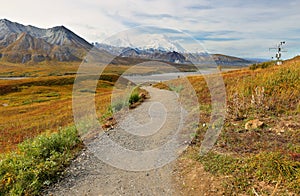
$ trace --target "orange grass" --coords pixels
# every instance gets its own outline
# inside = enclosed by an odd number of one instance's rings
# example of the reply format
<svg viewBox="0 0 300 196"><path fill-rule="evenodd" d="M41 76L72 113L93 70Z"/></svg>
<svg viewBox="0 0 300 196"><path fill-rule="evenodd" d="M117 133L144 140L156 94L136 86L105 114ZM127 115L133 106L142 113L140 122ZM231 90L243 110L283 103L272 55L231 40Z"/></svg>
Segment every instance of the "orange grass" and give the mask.
<svg viewBox="0 0 300 196"><path fill-rule="evenodd" d="M247 68L239 70L222 73L226 92L226 114L223 128L212 150L205 156L199 157L198 153L202 142L208 129L211 116L211 103L210 92L203 76L187 77L196 92L200 104L193 107L199 107L200 111L199 122L206 126L199 126L196 134L193 139L191 147L187 151L185 157L199 160L207 171L222 176L225 191L225 195L249 195L253 194L254 187L259 195L280 195L299 195L300 191L299 181L300 177L299 172L300 160L298 156L300 152L300 126L299 122L300 112L300 56L293 59L286 61L280 66L272 66L262 69L251 70ZM182 79L175 80L155 85L160 88L169 89L169 86L178 86L182 85ZM244 124L254 119L258 119L264 123L263 127L258 127L251 129L246 129ZM215 77L213 74L205 77ZM187 171L183 170L183 174Z"/></svg>
<svg viewBox="0 0 300 196"><path fill-rule="evenodd" d="M61 128L73 124L72 103L72 91L73 85L68 83L59 85L59 82L66 81L66 79L70 79L69 75L68 77L45 77L37 79L28 79L16 81L10 81L6 80L0 82L0 87L6 85L17 86L19 90L15 92L5 93L0 96L0 153L6 152L15 149L16 145L28 138L31 138L47 130L52 131L56 131ZM97 112L99 116L103 115L106 111L110 103L111 92L114 82L100 81L99 80L95 98ZM52 84L58 81L56 85L47 85L50 80ZM31 86L27 84L32 83Z"/></svg>
<svg viewBox="0 0 300 196"><path fill-rule="evenodd" d="M17 64L0 61L0 77L30 77L22 80L0 80L0 153L9 151L15 149L16 145L28 138L31 138L47 130L56 131L60 128L67 126L73 123L72 106L72 90L75 77L78 68L82 62L43 62L36 64ZM134 66L133 70L131 65L107 65L101 77L97 87L95 99L97 112L100 120L102 115L106 112L111 102L111 92L115 82L119 76L127 70L128 74L135 74L140 73L144 74L156 72L159 70L156 64L145 66ZM96 74L98 68L96 65L94 68ZM124 82L123 78L120 83Z"/></svg>

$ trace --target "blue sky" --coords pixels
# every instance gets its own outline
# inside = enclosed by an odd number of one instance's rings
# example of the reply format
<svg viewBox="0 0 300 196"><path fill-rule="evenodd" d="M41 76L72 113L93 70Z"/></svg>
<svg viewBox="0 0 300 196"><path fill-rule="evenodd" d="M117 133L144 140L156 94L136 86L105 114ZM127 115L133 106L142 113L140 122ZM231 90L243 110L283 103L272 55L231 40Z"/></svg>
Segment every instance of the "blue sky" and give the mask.
<svg viewBox="0 0 300 196"><path fill-rule="evenodd" d="M98 41L99 42L119 32L141 25L148 25L161 27L178 29L190 35L200 42L210 53L220 53L242 57L251 57L270 58L274 56L274 52L269 52L268 48L273 47L281 41L286 41L285 48L289 51L283 54L283 58L289 58L300 54L300 14L299 10L300 6L300 1L294 0L287 0L283 1L275 0L232 0L228 1L220 0L200 0L196 1L192 0L177 1L171 0L118 0L103 1L99 0L57 0L45 1L31 0L23 1L11 0L1 2L0 11L0 18L4 18L27 25L29 24L40 27L46 28L58 25L64 25L90 42ZM160 33L170 33L160 30Z"/></svg>

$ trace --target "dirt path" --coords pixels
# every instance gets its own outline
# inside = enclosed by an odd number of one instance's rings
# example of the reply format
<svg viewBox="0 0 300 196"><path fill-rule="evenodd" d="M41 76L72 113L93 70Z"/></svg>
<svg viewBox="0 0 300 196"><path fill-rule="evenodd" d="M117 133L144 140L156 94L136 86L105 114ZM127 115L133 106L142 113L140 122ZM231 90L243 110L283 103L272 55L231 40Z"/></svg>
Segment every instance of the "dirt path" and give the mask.
<svg viewBox="0 0 300 196"><path fill-rule="evenodd" d="M151 152L167 143L181 123L180 118L178 114L181 109L177 102L177 96L174 92L156 89L151 87L145 87L150 94L151 98L135 109L131 110L120 118L121 122L114 129L107 132L103 135L97 137L86 145L87 146L77 158L72 163L70 167L66 170L64 178L44 192L44 195L123 195L179 195L172 176L176 173L174 161L167 164L168 159L172 159L176 156L172 150L172 144L164 147L164 151L160 154L145 154L153 157L142 156L138 158L133 154L147 151ZM119 151L123 149L102 150L111 144L103 142L103 138L107 138L134 153L128 156ZM100 156L105 156L105 152L108 155L114 155L103 162ZM128 168L136 171L129 171L125 169ZM113 164L106 164L111 162ZM116 167L110 166L115 165Z"/></svg>

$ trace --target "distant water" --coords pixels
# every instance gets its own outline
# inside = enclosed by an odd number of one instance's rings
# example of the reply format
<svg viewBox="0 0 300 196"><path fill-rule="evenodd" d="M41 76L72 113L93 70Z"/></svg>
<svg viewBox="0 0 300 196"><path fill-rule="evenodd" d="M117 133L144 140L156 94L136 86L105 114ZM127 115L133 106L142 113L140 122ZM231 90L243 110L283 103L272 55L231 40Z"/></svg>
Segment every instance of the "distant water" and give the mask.
<svg viewBox="0 0 300 196"><path fill-rule="evenodd" d="M26 79L30 77L0 77L0 80L15 80Z"/></svg>
<svg viewBox="0 0 300 196"><path fill-rule="evenodd" d="M184 77L188 76L197 75L209 74L217 70L214 69L208 69L204 70L201 70L201 72L185 72L167 73L160 74L144 75L135 75L121 76L137 84L140 84L150 82L157 82L170 80L175 79L180 77Z"/></svg>

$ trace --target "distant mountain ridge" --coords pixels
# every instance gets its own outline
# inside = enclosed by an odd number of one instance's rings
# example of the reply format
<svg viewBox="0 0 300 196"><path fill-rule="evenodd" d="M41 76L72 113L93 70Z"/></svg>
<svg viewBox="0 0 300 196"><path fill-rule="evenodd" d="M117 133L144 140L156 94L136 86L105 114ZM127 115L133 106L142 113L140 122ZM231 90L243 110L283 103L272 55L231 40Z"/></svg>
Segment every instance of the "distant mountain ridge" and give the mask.
<svg viewBox="0 0 300 196"><path fill-rule="evenodd" d="M82 60L85 55L93 46L85 40L63 26L59 26L47 29L38 28L30 25L26 26L18 23L12 22L6 19L0 19L0 58L10 62L18 63L35 62L40 62L46 60L69 61L78 61Z"/></svg>
<svg viewBox="0 0 300 196"><path fill-rule="evenodd" d="M142 31L140 34L136 34L136 32L131 32L134 34L130 35L125 33L121 33L117 36L113 36L104 41L104 43L93 43L96 47L107 51L112 54L124 57L137 58L145 59L156 60L174 63L187 64L211 64L209 65L215 64L227 66L246 66L255 63L256 61L249 60L221 54L209 54L205 52L190 52L183 47L178 41L172 39L165 35L153 33L149 33L146 31L144 35Z"/></svg>
<svg viewBox="0 0 300 196"><path fill-rule="evenodd" d="M151 48L141 49L134 47L120 47L96 42L92 44L99 49L105 50L111 54L123 57L138 58L145 59L156 60L174 63L185 64L202 64L206 65L210 64L210 65L214 64L226 66L247 66L254 63L255 61L245 59L226 55L220 54L196 53L187 53L169 50L165 48L155 49L157 48Z"/></svg>
<svg viewBox="0 0 300 196"><path fill-rule="evenodd" d="M170 39L169 37L163 34L150 33L144 32L137 33L135 32L131 32L134 34L130 35L125 34L127 33L122 34L122 33L117 36L118 37L113 36L105 40L103 44L110 45L121 48L133 48L139 50L154 50L158 51L171 52L175 51L179 53L185 53L186 51L178 42L178 41Z"/></svg>
<svg viewBox="0 0 300 196"><path fill-rule="evenodd" d="M110 59L117 55L117 58L111 63L118 64L129 64L133 62L144 60L154 60L178 64L214 64L230 66L246 66L253 63L253 61L219 54L195 53L188 53L176 41L172 41L164 35L138 35L143 38L142 42L137 41L132 43L126 37L111 40L112 44L102 43L90 43L63 26L58 26L46 29L36 27L29 25L26 26L6 19L0 19L0 60L16 63L26 63L31 62L36 63L44 61L82 61L88 52L93 48L97 48L100 56ZM137 46L132 45L136 42ZM125 47L121 48L122 43Z"/></svg>

